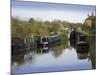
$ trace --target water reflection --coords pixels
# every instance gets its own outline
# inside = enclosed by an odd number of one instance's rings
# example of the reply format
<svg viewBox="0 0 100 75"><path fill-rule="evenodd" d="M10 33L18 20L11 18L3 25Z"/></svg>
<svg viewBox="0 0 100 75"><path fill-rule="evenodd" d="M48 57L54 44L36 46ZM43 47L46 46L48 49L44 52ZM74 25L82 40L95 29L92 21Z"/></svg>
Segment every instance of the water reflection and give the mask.
<svg viewBox="0 0 100 75"><path fill-rule="evenodd" d="M25 63L32 63L32 59L34 59L34 52L30 52L30 53L24 55L24 59L23 57Z"/></svg>
<svg viewBox="0 0 100 75"><path fill-rule="evenodd" d="M70 48L73 47L75 49L77 56L78 59L82 60L83 59L87 59L87 57L90 61L90 57L89 46L88 42L86 42L82 40L84 36L83 35L81 40L83 41L76 42L75 39L70 39L68 42ZM86 38L85 37L85 39L86 39Z"/></svg>
<svg viewBox="0 0 100 75"><path fill-rule="evenodd" d="M80 51L80 49L78 52L77 48L73 48L73 47L69 42L69 44L68 48L65 49L60 45L54 47L50 47L49 49L38 48L38 50L27 51L25 54L21 55L20 54L16 56L15 56L14 60L15 59L12 65L12 73L15 74L26 73L41 72L61 71L77 70L92 69L90 57L89 50L84 51ZM84 50L83 47L82 49Z"/></svg>
<svg viewBox="0 0 100 75"><path fill-rule="evenodd" d="M52 48L52 55L57 58L57 57L61 56L62 52L63 54L64 49L63 48L59 46L60 47L56 47Z"/></svg>
<svg viewBox="0 0 100 75"><path fill-rule="evenodd" d="M30 53L29 56L26 55L23 62L24 62L23 64L19 66L14 64L12 65L14 66L16 67L12 67L12 73L24 73L39 72L54 71L70 70L74 70L87 69L92 69L91 66L91 61L88 61L88 59L81 60L83 61L77 59L77 55L75 50L73 49L69 51L70 50L66 49L59 55L61 56L57 57L51 52L53 51L48 52L50 53L40 54L34 54L33 52L32 56ZM17 62L19 62L18 60ZM32 62L29 62L30 61Z"/></svg>
<svg viewBox="0 0 100 75"><path fill-rule="evenodd" d="M17 63L20 65L24 63L24 55L20 54L18 55L16 55L12 56L12 64L16 62Z"/></svg>

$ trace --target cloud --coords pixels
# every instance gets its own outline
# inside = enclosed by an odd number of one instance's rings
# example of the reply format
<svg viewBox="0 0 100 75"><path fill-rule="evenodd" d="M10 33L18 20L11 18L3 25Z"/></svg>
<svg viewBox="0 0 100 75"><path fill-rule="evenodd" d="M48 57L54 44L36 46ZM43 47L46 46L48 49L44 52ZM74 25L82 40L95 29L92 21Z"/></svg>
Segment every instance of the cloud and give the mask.
<svg viewBox="0 0 100 75"><path fill-rule="evenodd" d="M36 19L39 18L43 20L50 20L51 21L55 19L65 20L71 22L83 22L85 18L86 18L89 13L92 13L90 12L83 12L79 11L81 12L77 11L66 11L62 10L64 11L56 10L48 10L50 9L46 10L44 10L32 9L34 10L30 9L24 9L16 8L12 8L12 16L18 16L20 18L25 20L26 18L26 20L32 17Z"/></svg>

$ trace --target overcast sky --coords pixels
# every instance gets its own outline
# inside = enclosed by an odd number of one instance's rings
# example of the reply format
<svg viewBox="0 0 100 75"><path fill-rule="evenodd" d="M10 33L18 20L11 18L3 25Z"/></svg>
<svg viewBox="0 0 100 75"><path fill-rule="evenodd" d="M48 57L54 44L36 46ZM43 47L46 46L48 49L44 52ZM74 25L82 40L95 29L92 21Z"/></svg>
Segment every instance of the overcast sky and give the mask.
<svg viewBox="0 0 100 75"><path fill-rule="evenodd" d="M77 23L81 22L83 23L85 18L87 18L87 15L92 13L93 11L95 15L95 6L90 6L86 5L88 6L81 5L77 5L63 4L46 3L30 2L24 2L16 1L12 1L12 16L16 16L24 20L29 20L27 19L34 17L32 18L38 19L45 20L43 21L47 20L51 21L55 19L58 19L67 21L76 23L79 22Z"/></svg>

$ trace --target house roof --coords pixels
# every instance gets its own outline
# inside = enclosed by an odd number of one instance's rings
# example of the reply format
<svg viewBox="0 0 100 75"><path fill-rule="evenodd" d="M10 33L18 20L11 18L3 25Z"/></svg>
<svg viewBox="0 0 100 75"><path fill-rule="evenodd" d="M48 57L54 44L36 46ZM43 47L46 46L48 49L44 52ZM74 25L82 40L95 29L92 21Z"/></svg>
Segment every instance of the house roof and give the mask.
<svg viewBox="0 0 100 75"><path fill-rule="evenodd" d="M85 19L87 20L95 20L96 18L96 16L87 16L89 17Z"/></svg>

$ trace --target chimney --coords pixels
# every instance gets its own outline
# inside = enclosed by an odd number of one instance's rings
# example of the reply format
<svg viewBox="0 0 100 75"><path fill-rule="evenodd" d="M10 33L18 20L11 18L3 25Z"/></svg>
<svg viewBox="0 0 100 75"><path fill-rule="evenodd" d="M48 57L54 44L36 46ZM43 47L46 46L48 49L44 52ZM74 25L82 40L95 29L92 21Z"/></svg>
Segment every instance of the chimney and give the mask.
<svg viewBox="0 0 100 75"><path fill-rule="evenodd" d="M94 13L92 11L92 16L94 16Z"/></svg>
<svg viewBox="0 0 100 75"><path fill-rule="evenodd" d="M89 18L89 13L88 16Z"/></svg>

